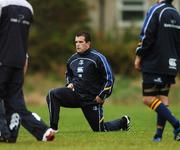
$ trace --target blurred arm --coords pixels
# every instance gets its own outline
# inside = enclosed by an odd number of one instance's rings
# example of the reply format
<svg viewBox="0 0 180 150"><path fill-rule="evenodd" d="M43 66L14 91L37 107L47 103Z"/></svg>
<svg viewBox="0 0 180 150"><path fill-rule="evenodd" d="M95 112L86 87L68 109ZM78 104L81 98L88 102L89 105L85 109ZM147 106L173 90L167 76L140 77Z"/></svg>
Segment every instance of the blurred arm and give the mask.
<svg viewBox="0 0 180 150"><path fill-rule="evenodd" d="M28 67L28 53L26 56L26 60L24 66L24 76L26 74Z"/></svg>

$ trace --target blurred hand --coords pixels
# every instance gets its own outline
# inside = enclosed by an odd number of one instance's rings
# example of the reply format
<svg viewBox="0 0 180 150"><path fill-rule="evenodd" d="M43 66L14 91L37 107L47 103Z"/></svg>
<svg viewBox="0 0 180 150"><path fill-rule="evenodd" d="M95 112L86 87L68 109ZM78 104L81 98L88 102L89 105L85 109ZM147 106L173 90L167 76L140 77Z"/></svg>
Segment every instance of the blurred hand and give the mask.
<svg viewBox="0 0 180 150"><path fill-rule="evenodd" d="M104 100L103 100L98 96L96 96L95 101L99 104L103 105L104 104Z"/></svg>
<svg viewBox="0 0 180 150"><path fill-rule="evenodd" d="M25 62L23 72L24 70L24 76L26 74L28 67L28 59L27 57Z"/></svg>
<svg viewBox="0 0 180 150"><path fill-rule="evenodd" d="M136 56L134 63L134 66L136 70L140 71L141 69L141 57L137 55Z"/></svg>
<svg viewBox="0 0 180 150"><path fill-rule="evenodd" d="M70 84L68 84L67 88L73 89L71 90L74 91L74 86L71 82Z"/></svg>

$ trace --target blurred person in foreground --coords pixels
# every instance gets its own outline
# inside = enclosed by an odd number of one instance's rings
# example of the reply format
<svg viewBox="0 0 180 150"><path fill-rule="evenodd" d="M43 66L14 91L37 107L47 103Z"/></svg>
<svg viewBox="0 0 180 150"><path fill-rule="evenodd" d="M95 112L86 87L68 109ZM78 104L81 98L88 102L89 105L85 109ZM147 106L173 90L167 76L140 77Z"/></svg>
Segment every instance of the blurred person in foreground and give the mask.
<svg viewBox="0 0 180 150"><path fill-rule="evenodd" d="M40 117L35 113L28 111L26 107L22 89L24 78L24 73L27 68L27 45L29 30L31 24L33 20L33 9L31 5L25 0L1 0L0 3L0 142L15 143L17 139L19 130L20 124L32 134L37 140L42 141L53 141L55 132L44 123Z"/></svg>
<svg viewBox="0 0 180 150"><path fill-rule="evenodd" d="M171 86L171 85L175 83L175 78L177 74L179 68L180 60L180 16L178 12L172 4L173 0L158 0L157 3L152 6L149 10L145 19L140 36L140 42L136 50L135 68L141 71L143 80L142 86L143 92L143 103L149 107L157 113L157 129L152 141L158 142L162 140L163 131L167 120L171 124L174 130L174 140L180 141L180 123L178 119L172 114L168 107L169 103L168 96Z"/></svg>
<svg viewBox="0 0 180 150"><path fill-rule="evenodd" d="M91 35L87 32L80 32L76 34L74 39L76 48L76 53L72 55L69 59L67 63L67 68L66 77L67 83L66 87L63 87L50 90L47 96L47 102L49 110L50 116L50 127L58 132L58 125L60 109L61 107L74 108L81 108L82 111L92 130L99 132L109 131L124 130L129 130L130 118L126 115L119 119L107 122L104 122L103 109L103 105L106 100L111 94L114 82L114 78L109 64L107 60L104 55L99 52L91 47Z"/></svg>

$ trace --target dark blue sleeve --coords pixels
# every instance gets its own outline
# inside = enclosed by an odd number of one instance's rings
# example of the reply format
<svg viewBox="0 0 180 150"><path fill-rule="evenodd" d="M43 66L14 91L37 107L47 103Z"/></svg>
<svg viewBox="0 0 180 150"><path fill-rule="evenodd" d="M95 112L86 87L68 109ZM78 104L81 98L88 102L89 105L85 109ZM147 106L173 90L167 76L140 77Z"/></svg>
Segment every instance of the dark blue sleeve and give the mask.
<svg viewBox="0 0 180 150"><path fill-rule="evenodd" d="M99 71L103 80L102 88L99 94L99 96L101 99L105 99L111 95L114 82L114 77L110 66L107 60L103 55L99 53L98 56L99 54L99 58L98 67Z"/></svg>
<svg viewBox="0 0 180 150"><path fill-rule="evenodd" d="M145 19L141 32L140 37L140 41L136 50L136 55L142 56L146 54L149 49L150 51L150 48L154 42L156 38L157 31L158 25L158 13L157 15L156 10L162 5L154 5L148 12Z"/></svg>

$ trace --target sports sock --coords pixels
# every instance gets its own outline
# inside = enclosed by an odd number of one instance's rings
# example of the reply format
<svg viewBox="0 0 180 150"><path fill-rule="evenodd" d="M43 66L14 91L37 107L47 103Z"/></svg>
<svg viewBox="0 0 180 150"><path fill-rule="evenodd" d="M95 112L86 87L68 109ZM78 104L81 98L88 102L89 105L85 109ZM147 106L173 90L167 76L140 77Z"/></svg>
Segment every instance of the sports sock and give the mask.
<svg viewBox="0 0 180 150"><path fill-rule="evenodd" d="M166 124L166 119L165 119L161 116L158 114L157 115L157 128L155 136L156 134L158 137L162 137L163 132ZM168 107L168 105L164 105L167 107Z"/></svg>
<svg viewBox="0 0 180 150"><path fill-rule="evenodd" d="M158 114L157 115L157 127L156 134L158 137L162 137L162 136L166 122L166 118L165 120L163 117Z"/></svg>
<svg viewBox="0 0 180 150"><path fill-rule="evenodd" d="M154 110L158 113L158 115L162 116L163 118L169 121L172 126L176 129L179 127L179 121L174 117L170 111L159 99L155 99L150 105L150 108Z"/></svg>

